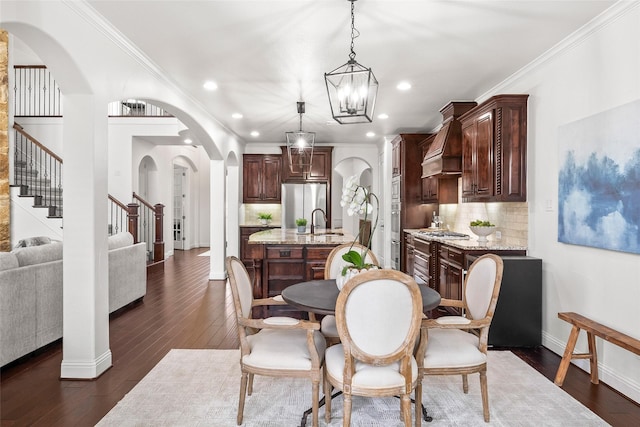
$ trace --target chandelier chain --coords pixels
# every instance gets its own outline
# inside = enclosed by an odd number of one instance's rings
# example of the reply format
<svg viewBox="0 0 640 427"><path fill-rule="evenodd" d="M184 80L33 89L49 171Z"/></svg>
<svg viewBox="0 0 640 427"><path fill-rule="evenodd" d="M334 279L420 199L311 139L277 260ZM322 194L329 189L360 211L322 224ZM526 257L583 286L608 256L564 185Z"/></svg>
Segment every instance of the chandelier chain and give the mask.
<svg viewBox="0 0 640 427"><path fill-rule="evenodd" d="M355 28L354 19L354 15L355 1L357 0L349 0L351 3L351 38L350 53L349 55L350 61L355 61L355 58L356 54L354 48L354 39L358 37L361 33Z"/></svg>

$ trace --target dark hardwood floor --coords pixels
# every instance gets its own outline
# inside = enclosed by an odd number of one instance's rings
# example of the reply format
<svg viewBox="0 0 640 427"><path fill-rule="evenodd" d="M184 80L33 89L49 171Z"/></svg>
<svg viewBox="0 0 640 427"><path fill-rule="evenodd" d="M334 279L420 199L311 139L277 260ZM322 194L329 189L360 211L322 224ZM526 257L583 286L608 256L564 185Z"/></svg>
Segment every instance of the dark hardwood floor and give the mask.
<svg viewBox="0 0 640 427"><path fill-rule="evenodd" d="M148 292L143 301L132 305L113 315L110 321L110 345L114 365L95 381L59 381L60 366L62 358L60 342L54 343L47 348L2 369L0 412L2 426L93 426L162 359L171 348L237 348L237 339L230 293L224 281L208 281L209 269L209 258L196 256L207 249L197 249L188 251L176 251L176 255L166 261L164 271L151 272L148 277ZM640 426L640 407L604 384L597 386L590 384L588 374L571 365L563 389L613 426ZM552 381L560 360L558 356L543 347L533 349L513 349L516 354Z"/></svg>

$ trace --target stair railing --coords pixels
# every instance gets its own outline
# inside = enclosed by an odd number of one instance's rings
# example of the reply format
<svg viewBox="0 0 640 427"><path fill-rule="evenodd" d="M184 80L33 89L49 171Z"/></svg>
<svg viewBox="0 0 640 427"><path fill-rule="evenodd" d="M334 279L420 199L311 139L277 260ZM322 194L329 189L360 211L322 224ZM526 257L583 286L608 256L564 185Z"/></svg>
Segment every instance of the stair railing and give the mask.
<svg viewBox="0 0 640 427"><path fill-rule="evenodd" d="M133 235L134 243L139 243L138 234L139 205L135 203L130 203L126 205L109 194L108 197L108 234L111 235L119 233L119 232L128 231Z"/></svg>
<svg viewBox="0 0 640 427"><path fill-rule="evenodd" d="M62 117L62 95L60 89L52 75L45 65L14 65L14 116L19 117Z"/></svg>
<svg viewBox="0 0 640 427"><path fill-rule="evenodd" d="M160 204L152 205L134 192L132 197L139 202L141 207L139 214L138 229L138 235L141 241L147 242L147 256L149 262L158 262L164 259L163 223L163 213L164 205Z"/></svg>
<svg viewBox="0 0 640 427"><path fill-rule="evenodd" d="M25 131L19 124L15 123L13 127L15 131L14 170L14 185L20 185L20 196L34 196L34 205L49 208L48 217L62 217L63 204L62 195L62 159Z"/></svg>

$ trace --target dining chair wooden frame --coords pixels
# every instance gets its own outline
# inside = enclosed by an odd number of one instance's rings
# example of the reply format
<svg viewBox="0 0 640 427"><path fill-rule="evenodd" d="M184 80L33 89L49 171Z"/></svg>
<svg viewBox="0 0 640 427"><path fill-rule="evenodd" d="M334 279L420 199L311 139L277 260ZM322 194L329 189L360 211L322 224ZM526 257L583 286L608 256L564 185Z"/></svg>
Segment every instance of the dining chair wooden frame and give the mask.
<svg viewBox="0 0 640 427"><path fill-rule="evenodd" d="M417 382L417 363L413 354L420 331L422 315L422 297L418 284L409 276L396 270L380 269L364 272L347 281L339 295L336 304L336 318L341 343L328 348L325 356L324 379L324 396L331 396L332 386L343 392L344 415L343 426L350 426L352 395L373 397L400 396L400 413L406 427L411 425L411 395ZM326 399L325 419L328 424L331 417L331 399Z"/></svg>
<svg viewBox="0 0 640 427"><path fill-rule="evenodd" d="M351 243L347 243L334 247L328 256L325 264L324 275L324 280L334 279L340 274L343 266L347 264L342 258L342 255L353 249L360 251L367 249L364 245L356 242ZM327 315L321 320L321 331L325 337L328 345L329 346L339 343L340 339L337 332L337 328L335 316ZM375 265L379 265L377 258L373 252L369 249L365 258L368 262ZM314 315L310 313L310 319L315 319Z"/></svg>
<svg viewBox="0 0 640 427"><path fill-rule="evenodd" d="M468 375L479 372L483 410L483 417L486 423L490 420L486 371L487 367L486 361L489 330L498 300L503 274L503 260L495 254L487 254L478 258L470 267L465 278L463 300L442 299L440 305L464 309L465 316L445 316L433 319L423 318L420 339L416 354L419 370L419 376L415 391L416 417L422 405L422 382L425 375L462 375L464 393L468 393ZM430 345L430 330L432 340ZM420 425L417 420L416 426Z"/></svg>
<svg viewBox="0 0 640 427"><path fill-rule="evenodd" d="M318 426L319 392L321 377L321 371L326 343L321 333L319 323L286 317L277 317L262 319L251 318L252 309L258 306L287 304L280 298L272 298L254 299L250 278L243 263L237 257L229 256L226 260L226 267L233 298L240 344L240 353L241 383L237 419L237 424L242 425L245 396L252 394L254 375L293 377L305 377L310 379L312 384L312 405L313 427ZM293 347L299 356L295 358L290 354L285 354L282 358L282 351ZM278 344L270 345L270 337L278 340Z"/></svg>

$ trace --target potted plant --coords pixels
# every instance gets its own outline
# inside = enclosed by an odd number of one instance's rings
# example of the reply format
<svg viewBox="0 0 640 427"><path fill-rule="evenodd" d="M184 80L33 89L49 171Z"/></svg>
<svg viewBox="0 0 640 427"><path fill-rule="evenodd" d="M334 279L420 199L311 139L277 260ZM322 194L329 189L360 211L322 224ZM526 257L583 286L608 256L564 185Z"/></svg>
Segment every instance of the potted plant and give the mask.
<svg viewBox="0 0 640 427"><path fill-rule="evenodd" d="M303 218L299 218L295 220L295 221L298 231L298 233L305 233L306 229L307 221L307 219Z"/></svg>
<svg viewBox="0 0 640 427"><path fill-rule="evenodd" d="M263 225L267 225L271 222L272 218L272 214L271 213L267 213L262 212L258 213L258 218Z"/></svg>
<svg viewBox="0 0 640 427"><path fill-rule="evenodd" d="M338 277L336 281L339 288L350 278L362 271L380 267L366 262L367 258L367 254L371 249L372 239L378 223L379 201L376 195L366 188L358 184L356 175L348 178L343 187L342 193L341 206L344 207L348 206L347 213L350 217L356 214L364 216L364 221L355 238L351 249L342 256L342 259L348 263L342 270L342 276ZM362 242L365 249L359 250L353 249L353 244L359 241L360 236L364 234L364 229L368 216L373 216L373 225L366 241ZM375 200L375 210L373 203Z"/></svg>

